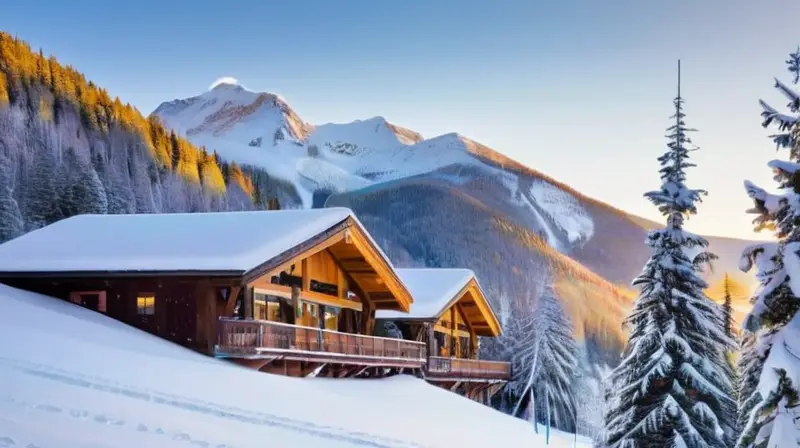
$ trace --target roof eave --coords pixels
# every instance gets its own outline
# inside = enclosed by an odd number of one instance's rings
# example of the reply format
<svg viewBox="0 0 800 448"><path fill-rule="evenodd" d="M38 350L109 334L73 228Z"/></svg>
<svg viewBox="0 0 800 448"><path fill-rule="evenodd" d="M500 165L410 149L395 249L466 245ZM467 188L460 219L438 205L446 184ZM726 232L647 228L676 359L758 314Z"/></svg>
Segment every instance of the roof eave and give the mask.
<svg viewBox="0 0 800 448"><path fill-rule="evenodd" d="M27 278L112 278L135 277L139 278L144 277L241 277L245 272L241 270L85 270L65 271L0 271L0 279Z"/></svg>

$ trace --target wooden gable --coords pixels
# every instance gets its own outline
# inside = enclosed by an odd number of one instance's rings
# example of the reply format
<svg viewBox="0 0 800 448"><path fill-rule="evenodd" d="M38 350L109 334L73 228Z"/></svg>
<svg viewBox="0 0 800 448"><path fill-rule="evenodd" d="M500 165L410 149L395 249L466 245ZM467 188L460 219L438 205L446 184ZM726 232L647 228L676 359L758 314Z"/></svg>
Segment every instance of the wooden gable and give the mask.
<svg viewBox="0 0 800 448"><path fill-rule="evenodd" d="M458 315L462 316L467 326L471 327L478 336L497 337L502 333L501 326L496 316L492 310L485 296L475 279L472 279L461 292L457 300L450 306L457 310Z"/></svg>
<svg viewBox="0 0 800 448"><path fill-rule="evenodd" d="M245 275L245 280L250 287L274 293L291 294L291 286L276 283L276 278L298 283L301 298L327 305L361 310L364 305L371 311L384 309L408 312L413 299L392 268L367 234L354 219L348 218L344 223L315 238L274 260Z"/></svg>
<svg viewBox="0 0 800 448"><path fill-rule="evenodd" d="M457 332L464 336L468 333L473 333L478 336L493 337L499 336L502 330L499 322L477 282L473 278L467 284L435 318L437 330L451 333L452 323L455 319Z"/></svg>

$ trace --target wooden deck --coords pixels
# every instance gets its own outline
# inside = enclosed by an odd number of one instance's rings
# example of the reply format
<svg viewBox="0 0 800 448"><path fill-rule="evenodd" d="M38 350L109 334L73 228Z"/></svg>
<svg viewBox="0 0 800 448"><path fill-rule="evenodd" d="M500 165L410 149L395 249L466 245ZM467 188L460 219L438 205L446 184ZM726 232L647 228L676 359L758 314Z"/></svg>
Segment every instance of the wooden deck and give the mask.
<svg viewBox="0 0 800 448"><path fill-rule="evenodd" d="M451 381L455 379L462 381L469 381L473 380L482 381L507 381L511 379L511 365L507 362L491 361L470 359L450 358L438 357L430 356L428 360L425 373L427 379L435 381L440 379L446 381Z"/></svg>
<svg viewBox="0 0 800 448"><path fill-rule="evenodd" d="M218 339L215 349L217 357L247 359L275 359L322 363L377 367L421 369L426 362L426 349L424 343L397 339L367 336L261 320L239 320L220 318L218 324Z"/></svg>

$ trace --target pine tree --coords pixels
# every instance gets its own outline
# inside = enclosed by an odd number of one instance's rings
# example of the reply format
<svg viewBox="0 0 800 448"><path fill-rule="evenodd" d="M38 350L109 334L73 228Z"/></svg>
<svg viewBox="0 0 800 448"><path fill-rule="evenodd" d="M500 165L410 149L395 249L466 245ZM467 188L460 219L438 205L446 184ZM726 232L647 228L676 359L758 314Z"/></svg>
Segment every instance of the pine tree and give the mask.
<svg viewBox="0 0 800 448"><path fill-rule="evenodd" d="M730 294L729 283L729 277L726 272L724 279L724 300L722 310L723 308L724 328L725 332L729 337L733 337L732 326L732 299Z"/></svg>
<svg viewBox="0 0 800 448"><path fill-rule="evenodd" d="M800 221L800 177L800 94L776 78L774 87L789 100L788 108L793 115L782 114L761 99L763 127L776 126L780 133L770 136L779 149L789 149L789 161L773 160L767 164L774 172L781 194L772 194L746 180L745 188L755 206L747 212L758 215L753 221L757 230L768 229L775 230L778 242L753 245L743 252L740 268L747 273L755 266L760 286L752 298L753 308L744 321L748 346L744 352L741 368L740 426L742 430L736 446L743 448L798 446L799 432L791 425L785 424L790 412L796 412L798 390L795 384L800 377L800 369L797 365L797 332L800 328L800 318L798 314L800 287L796 279L800 277L800 230L797 225ZM794 84L798 83L800 72L800 48L786 60Z"/></svg>
<svg viewBox="0 0 800 448"><path fill-rule="evenodd" d="M544 418L546 422L563 428L569 423L575 424L574 420L575 399L574 395L575 387L574 375L578 367L577 362L578 349L574 341L572 325L562 308L552 286L548 286L537 300L536 307L530 319L521 324L521 338L519 342L523 344L516 355L519 374L523 379L525 385L520 394L520 400L517 405L517 410L523 399L530 399L529 404L534 420L539 406L544 408Z"/></svg>
<svg viewBox="0 0 800 448"><path fill-rule="evenodd" d="M731 397L732 373L725 354L733 343L725 334L721 308L705 296L706 283L700 276L701 267L716 257L705 251L707 240L683 230L684 218L696 213L696 204L706 192L687 188L685 169L694 166L689 160L689 152L696 149L687 135L692 130L685 125L679 77L678 94L673 102L675 109L674 124L668 128L668 151L658 159L661 165L661 189L644 194L667 219L666 228L649 232L647 242L654 252L633 285L640 287L640 293L626 322L631 330L625 356L609 378L612 382L605 424L605 441L610 448L632 448L727 447L734 429L735 404ZM690 259L688 252L698 250L699 254Z"/></svg>
<svg viewBox="0 0 800 448"><path fill-rule="evenodd" d="M741 356L737 364L738 379L737 388L737 396L739 404L738 409L736 434L738 441L747 426L751 414L754 408L762 401L762 397L758 389L759 382L764 360L764 356L760 353L755 344L757 339L755 334L748 332L744 332L741 347Z"/></svg>
<svg viewBox="0 0 800 448"><path fill-rule="evenodd" d="M27 181L29 185L25 190L24 215L29 230L37 229L63 218L59 204L58 194L55 183L58 172L54 153L49 147L43 145L34 147L35 155L28 173Z"/></svg>
<svg viewBox="0 0 800 448"><path fill-rule="evenodd" d="M6 157L0 155L0 243L17 237L24 233L24 225L21 212L16 201L13 196L13 192L11 182L11 161Z"/></svg>

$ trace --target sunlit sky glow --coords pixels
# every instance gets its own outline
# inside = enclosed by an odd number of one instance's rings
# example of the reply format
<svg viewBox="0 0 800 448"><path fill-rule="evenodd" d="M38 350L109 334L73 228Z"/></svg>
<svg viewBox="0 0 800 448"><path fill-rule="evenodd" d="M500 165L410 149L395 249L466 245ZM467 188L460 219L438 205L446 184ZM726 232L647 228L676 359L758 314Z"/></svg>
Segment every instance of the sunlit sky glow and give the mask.
<svg viewBox="0 0 800 448"><path fill-rule="evenodd" d="M209 90L213 89L218 86L222 84L239 85L239 83L237 79L233 77L228 76L224 76L217 79L209 86Z"/></svg>
<svg viewBox="0 0 800 448"><path fill-rule="evenodd" d="M689 186L707 189L710 194L688 226L696 232L752 238L750 219L743 211L751 205L741 185L746 178L770 189L774 186L766 163L777 155L759 121L759 96L781 108L787 102L772 87L774 75L790 81L782 61L800 42L800 3L795 0L764 0L636 2L619 0L547 2L524 0L489 2L458 0L386 2L374 1L244 1L214 2L141 0L136 2L31 0L3 4L0 27L83 71L89 78L148 114L163 101L200 94L219 76L234 76L248 88L281 94L309 123L344 122L380 115L429 137L455 131L492 147L591 196L647 218L660 219L656 210L641 194L658 186L657 157L665 150L664 129L669 125L677 59L682 59L688 125L700 129L693 139L702 148L692 156L699 167L689 172Z"/></svg>

